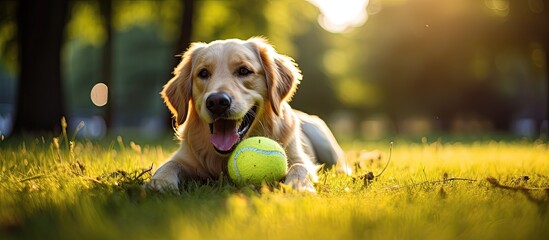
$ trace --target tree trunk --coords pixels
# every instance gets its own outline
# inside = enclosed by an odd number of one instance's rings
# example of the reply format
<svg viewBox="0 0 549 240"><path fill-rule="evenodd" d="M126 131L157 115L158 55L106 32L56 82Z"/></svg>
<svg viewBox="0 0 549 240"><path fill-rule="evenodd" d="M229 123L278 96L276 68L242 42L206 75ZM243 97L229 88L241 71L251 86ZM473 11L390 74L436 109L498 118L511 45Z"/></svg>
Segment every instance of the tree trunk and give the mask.
<svg viewBox="0 0 549 240"><path fill-rule="evenodd" d="M180 26L181 31L176 43L175 50L176 54L181 54L187 49L190 44L191 40L192 31L193 23L192 25L193 20L195 0L182 0L183 6L183 14L181 19ZM173 123L172 114L168 112L166 107L166 119L169 119L169 123L170 131L174 125ZM174 61L174 68L178 65L181 60L178 56Z"/></svg>
<svg viewBox="0 0 549 240"><path fill-rule="evenodd" d="M113 31L112 20L112 4L111 0L101 0L100 3L101 14L105 23L106 35L106 39L103 47L102 66L102 78L104 82L108 87L108 103L104 107L104 119L108 131L112 126L113 118L112 114L112 110L114 106L113 88L112 75L112 62L113 57L112 40Z"/></svg>
<svg viewBox="0 0 549 240"><path fill-rule="evenodd" d="M181 53L186 50L190 43L191 39L192 30L192 26L194 11L194 0L183 0L184 7L181 25L181 32L179 38L177 42L177 53ZM178 58L177 61L176 66L179 62Z"/></svg>
<svg viewBox="0 0 549 240"><path fill-rule="evenodd" d="M64 29L68 7L68 1L55 1L29 0L18 3L18 18L19 60L20 70L18 92L16 101L14 133L31 132L58 132L61 128L60 119L65 115L63 99L61 68L61 49L64 38Z"/></svg>

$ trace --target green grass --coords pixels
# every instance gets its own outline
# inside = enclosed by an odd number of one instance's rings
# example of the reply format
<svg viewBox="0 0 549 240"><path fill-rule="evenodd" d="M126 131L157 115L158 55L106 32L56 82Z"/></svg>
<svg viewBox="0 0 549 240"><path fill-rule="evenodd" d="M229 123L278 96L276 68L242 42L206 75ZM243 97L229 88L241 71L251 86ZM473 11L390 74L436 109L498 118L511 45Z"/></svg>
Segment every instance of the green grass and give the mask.
<svg viewBox="0 0 549 240"><path fill-rule="evenodd" d="M520 190L526 188L543 188L549 186L549 149L546 142L521 140L504 142L488 141L461 143L428 142L418 143L396 141L391 162L385 172L373 181L365 182L360 177L371 171L378 174L387 162L389 143L349 143L344 145L349 162L362 160L362 167L353 178L341 176L331 172L321 173L316 195L294 193L282 187L239 188L225 180L203 184L196 182L188 183L180 193L158 193L141 189L140 184L149 179L151 164L156 169L177 147L176 143L138 145L122 138L97 142L78 140L72 144L62 137L56 142L51 138L40 138L0 143L0 239L370 239L546 239L549 235L549 190ZM384 154L380 160L364 158L362 150L379 150ZM490 176L512 189L497 188L487 180ZM459 177L473 180L443 180L446 175L448 179ZM528 175L529 181L519 180Z"/></svg>

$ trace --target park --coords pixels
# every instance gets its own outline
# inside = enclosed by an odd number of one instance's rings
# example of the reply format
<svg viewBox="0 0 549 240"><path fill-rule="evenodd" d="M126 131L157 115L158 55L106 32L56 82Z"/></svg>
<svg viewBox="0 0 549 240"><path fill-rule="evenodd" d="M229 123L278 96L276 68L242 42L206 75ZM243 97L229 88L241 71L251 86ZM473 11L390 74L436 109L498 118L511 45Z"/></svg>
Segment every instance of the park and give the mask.
<svg viewBox="0 0 549 240"><path fill-rule="evenodd" d="M549 235L549 185L548 108L549 2L541 0L518 1L498 0L473 1L399 0L324 1L320 0L235 1L193 0L137 1L86 0L82 1L0 1L0 239L435 239L546 239ZM198 140L178 135L182 128L192 128L192 118L199 119L197 92L218 76L209 64L198 69L193 85L187 123L165 91L168 82L182 70L186 57L201 54L197 49L215 40L232 39L265 39L269 51L286 56L297 80L286 100L291 107L322 118L336 139L350 174L320 165L311 191L302 191L284 180L240 185L225 171L211 178L180 180L176 188L157 189L148 187L158 169L180 149L181 142ZM278 125L290 117L280 115L270 92L245 115L239 137L244 139L268 127L266 113ZM254 75L272 85L267 58L260 51L258 63L230 75L236 80ZM223 145L227 137L212 137L211 152L222 146L221 158L234 149ZM285 154L291 157L293 150L272 135L284 148ZM209 125L212 136L218 124Z"/></svg>

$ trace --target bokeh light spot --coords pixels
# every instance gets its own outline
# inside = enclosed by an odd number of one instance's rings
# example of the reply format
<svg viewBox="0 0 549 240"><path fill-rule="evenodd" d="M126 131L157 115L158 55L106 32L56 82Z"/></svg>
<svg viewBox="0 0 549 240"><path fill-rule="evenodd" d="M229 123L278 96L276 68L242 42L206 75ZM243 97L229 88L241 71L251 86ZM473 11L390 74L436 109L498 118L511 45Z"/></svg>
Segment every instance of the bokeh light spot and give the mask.
<svg viewBox="0 0 549 240"><path fill-rule="evenodd" d="M361 26L366 22L368 15L366 10L369 0L337 0L339 1L331 0L308 0L313 4L318 7L322 14L318 18L319 23L325 30L336 33L343 32L351 28Z"/></svg>
<svg viewBox="0 0 549 240"><path fill-rule="evenodd" d="M541 0L529 0L528 2L530 10L534 13L539 14L543 13L545 6L544 2Z"/></svg>
<svg viewBox="0 0 549 240"><path fill-rule="evenodd" d="M343 51L339 50L329 50L324 54L323 59L323 61L324 67L328 73L336 75L345 75L346 73L350 71L349 66L352 66L348 63L353 60L348 58L350 56Z"/></svg>
<svg viewBox="0 0 549 240"><path fill-rule="evenodd" d="M347 79L341 79L337 87L338 95L341 101L346 104L349 105L367 107L376 107L379 103L379 97L376 90L374 86L366 81L362 81L358 79L351 78Z"/></svg>
<svg viewBox="0 0 549 240"><path fill-rule="evenodd" d="M546 58L544 49L539 45L536 44L533 48L531 54L531 58L533 65L539 68L544 68L546 65Z"/></svg>
<svg viewBox="0 0 549 240"><path fill-rule="evenodd" d="M496 16L503 17L507 17L509 13L510 9L509 5L509 0L484 0L484 2L487 8L489 8Z"/></svg>
<svg viewBox="0 0 549 240"><path fill-rule="evenodd" d="M90 97L94 105L101 107L106 105L108 101L108 87L106 84L102 83L97 83L92 89L90 95Z"/></svg>

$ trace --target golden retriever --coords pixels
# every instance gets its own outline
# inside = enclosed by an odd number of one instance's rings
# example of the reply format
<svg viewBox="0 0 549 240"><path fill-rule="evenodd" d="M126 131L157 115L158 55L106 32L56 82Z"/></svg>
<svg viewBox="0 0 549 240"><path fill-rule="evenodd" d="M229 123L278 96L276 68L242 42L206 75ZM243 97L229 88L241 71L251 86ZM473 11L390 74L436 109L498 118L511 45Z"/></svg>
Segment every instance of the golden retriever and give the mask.
<svg viewBox="0 0 549 240"><path fill-rule="evenodd" d="M227 172L228 156L240 140L252 136L264 136L278 141L284 148L287 154L289 167L285 180L286 184L299 191L316 192L313 183L317 181L317 171L321 164L329 167L335 165L343 172L350 173L343 159L343 153L329 129L321 119L292 109L288 103L292 97L302 77L299 69L291 58L277 53L274 49L264 38L255 37L247 40L234 39L214 41L210 43L193 43L183 55L181 63L174 69L174 76L163 88L161 95L176 121L177 135L181 141L180 148L156 171L148 185L155 189L163 190L167 188L178 189L181 182L190 179L215 179Z"/></svg>

